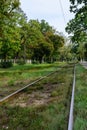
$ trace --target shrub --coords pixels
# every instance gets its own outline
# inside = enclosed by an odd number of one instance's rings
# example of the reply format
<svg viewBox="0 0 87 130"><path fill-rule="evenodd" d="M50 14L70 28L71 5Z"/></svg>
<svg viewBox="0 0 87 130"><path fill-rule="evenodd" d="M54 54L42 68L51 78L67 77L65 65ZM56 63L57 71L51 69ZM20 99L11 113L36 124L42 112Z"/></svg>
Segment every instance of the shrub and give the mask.
<svg viewBox="0 0 87 130"><path fill-rule="evenodd" d="M2 68L8 68L13 66L13 65L12 61L1 61L0 66Z"/></svg>

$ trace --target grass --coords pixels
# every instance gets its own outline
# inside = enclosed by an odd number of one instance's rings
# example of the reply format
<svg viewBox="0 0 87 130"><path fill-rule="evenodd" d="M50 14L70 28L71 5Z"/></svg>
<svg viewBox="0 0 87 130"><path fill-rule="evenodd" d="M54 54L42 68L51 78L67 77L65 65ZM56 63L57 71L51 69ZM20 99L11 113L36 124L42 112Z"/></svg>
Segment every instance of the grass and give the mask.
<svg viewBox="0 0 87 130"><path fill-rule="evenodd" d="M13 91L14 91L20 88L36 79L49 73L50 73L58 68L59 65L60 67L60 64L62 65L61 66L65 64L66 63L56 63L52 64L30 64L20 65L16 65L8 69L0 69L0 92L5 91L5 89L8 91L8 95L9 94ZM10 91L11 90L12 90L11 92Z"/></svg>
<svg viewBox="0 0 87 130"><path fill-rule="evenodd" d="M75 97L75 104L74 109L75 107L74 114L74 130L87 130L87 70L80 65L77 65L76 68L76 82Z"/></svg>
<svg viewBox="0 0 87 130"><path fill-rule="evenodd" d="M22 108L17 106L13 108L9 107L5 108L3 106L4 112L4 117L2 113L2 118L0 113L0 116L2 120L0 123L0 129L2 130L6 129L7 126L9 130L21 130L19 129L26 130L55 130L53 129L58 130L58 129L62 130L62 129L66 130L67 119L64 118L65 110L65 108L63 104L62 103L58 105L57 101L56 103L48 105L46 108L46 106L42 107L38 108L40 109L36 109ZM2 122L3 120L3 124L2 126Z"/></svg>
<svg viewBox="0 0 87 130"><path fill-rule="evenodd" d="M7 103L2 105L0 108L0 130L6 130L4 129L15 130L67 130L68 121L69 109L70 98L71 94L72 78L72 72L73 68L63 68L63 69L40 82L34 85L28 89L16 99L13 100ZM32 101L29 105L30 96L31 95L33 101L37 100L40 101L44 99L45 100L44 104L39 104L41 105L36 106L33 104L32 106ZM21 107L20 102L23 103L28 104L24 107ZM46 98L45 98L41 95L45 94L48 94L49 92L49 96ZM32 94L34 94L33 98L32 95ZM48 70L49 71L50 67ZM39 92L39 96L38 94ZM15 102L17 103L14 103Z"/></svg>

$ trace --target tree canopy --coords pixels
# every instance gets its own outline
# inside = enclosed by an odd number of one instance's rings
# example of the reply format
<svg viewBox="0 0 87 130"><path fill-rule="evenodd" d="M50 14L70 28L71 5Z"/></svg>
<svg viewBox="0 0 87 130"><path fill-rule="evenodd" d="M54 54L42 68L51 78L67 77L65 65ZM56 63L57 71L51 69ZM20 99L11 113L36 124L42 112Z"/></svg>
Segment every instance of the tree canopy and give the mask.
<svg viewBox="0 0 87 130"><path fill-rule="evenodd" d="M0 1L0 59L4 60L5 62L9 59L22 59L25 61L27 60L25 59L30 59L34 61L37 61L41 63L44 59L44 61L49 61L49 60L53 61L53 59L57 60L57 55L59 54L58 50L59 52L60 47L64 45L64 40L63 36L59 35L53 27L49 25L49 23L42 19L41 21L35 20L32 19L28 21L26 15L20 7L20 1L18 0L4 0Z"/></svg>
<svg viewBox="0 0 87 130"><path fill-rule="evenodd" d="M73 43L76 44L78 44L77 48L78 47L77 51L80 47L81 46L82 48L82 45L80 44L87 44L87 0L70 0L71 3L70 10L72 12L76 15L75 16L72 20L71 19L67 25L66 30L69 34L72 34L72 38L71 38ZM84 48L85 45L83 45ZM83 52L83 49L82 50Z"/></svg>

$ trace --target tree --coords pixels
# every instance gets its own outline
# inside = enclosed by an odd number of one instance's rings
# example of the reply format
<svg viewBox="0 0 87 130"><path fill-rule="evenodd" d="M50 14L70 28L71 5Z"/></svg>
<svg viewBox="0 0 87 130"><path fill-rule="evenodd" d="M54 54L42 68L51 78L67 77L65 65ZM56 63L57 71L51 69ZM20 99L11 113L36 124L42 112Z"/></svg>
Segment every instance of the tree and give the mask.
<svg viewBox="0 0 87 130"><path fill-rule="evenodd" d="M74 57L72 56L74 56L71 50L72 50L72 45L66 45L68 46L64 45L66 46L61 47L59 51L59 55L60 53L59 57L61 61L69 61L73 60Z"/></svg>
<svg viewBox="0 0 87 130"><path fill-rule="evenodd" d="M42 27L40 28L43 35L45 36L47 32L49 32L53 34L55 31L53 28L53 27L50 26L49 23L44 20L41 20L40 26Z"/></svg>
<svg viewBox="0 0 87 130"><path fill-rule="evenodd" d="M4 61L8 61L6 60L9 59L14 58L16 54L20 49L20 23L23 13L21 13L20 4L19 0L3 0L1 1L0 2L0 55L1 59L4 59Z"/></svg>
<svg viewBox="0 0 87 130"><path fill-rule="evenodd" d="M72 40L74 44L79 44L77 51L77 52L80 50L78 50L81 45L80 44L85 44L87 44L87 16L86 18L87 14L87 1L85 0L70 0L71 4L70 9L71 12L75 13L75 18L71 20L70 21L67 25L66 30L70 35L71 32L72 36ZM81 6L78 5L81 4ZM83 52L83 49L82 50Z"/></svg>
<svg viewBox="0 0 87 130"><path fill-rule="evenodd" d="M32 60L38 61L40 64L44 58L50 56L52 51L53 51L53 45L52 45L47 41L46 40L44 35L41 30L41 25L39 21L37 20L31 20L28 22L28 26L30 27L30 32L28 32L28 37L29 35L28 42L29 48L31 55Z"/></svg>
<svg viewBox="0 0 87 130"><path fill-rule="evenodd" d="M63 37L57 34L54 34L49 37L52 43L54 48L53 54L52 58L53 56L53 60L57 60L59 56L59 51L62 46L64 46L64 44L65 42Z"/></svg>
<svg viewBox="0 0 87 130"><path fill-rule="evenodd" d="M16 9L18 9L20 4L19 0L10 0L12 1L8 0L1 0L0 3L0 41L2 37L3 39L4 37L5 27L8 26L12 26L12 23L16 23L12 21L14 21L14 15L16 14L15 10L16 12Z"/></svg>
<svg viewBox="0 0 87 130"><path fill-rule="evenodd" d="M13 31L13 29L9 27L9 29L7 26L6 31L9 31L4 33L5 36L1 43L0 52L0 56L2 60L3 58L6 62L6 60L12 58L17 51L18 51L20 47L19 42L19 37L20 39L19 33L17 33L19 29L15 27Z"/></svg>
<svg viewBox="0 0 87 130"><path fill-rule="evenodd" d="M46 60L51 60L54 54L54 52L57 52L59 48L63 43L63 38L56 34L56 30L53 29L45 20L41 20L40 22L37 20L31 20L28 22L27 23L27 18L25 13L24 13L20 7L20 3L19 0L4 0L0 1L0 39L0 58L7 62L7 60L13 58L24 59L25 62L27 58L29 58L37 60L41 63L43 59Z"/></svg>
<svg viewBox="0 0 87 130"><path fill-rule="evenodd" d="M27 46L27 40L29 36L28 33L30 30L30 29L27 22L27 17L25 13L20 9L19 12L20 10L19 14L20 14L19 24L19 28L20 32L19 30L20 38L20 50L17 54L17 58L22 59L24 60L24 64L26 62L27 54L26 50Z"/></svg>
<svg viewBox="0 0 87 130"><path fill-rule="evenodd" d="M46 59L46 62L48 57L49 59L52 53L54 48L53 49L53 45L45 41L38 41L40 42L36 45L38 46L35 46L34 51L34 53L32 57L34 60L39 61L39 63L40 63L44 62L42 61Z"/></svg>
<svg viewBox="0 0 87 130"><path fill-rule="evenodd" d="M64 45L64 41L65 42L63 37L57 33L55 32L57 31L46 22L44 21L46 20L41 20L41 31L44 36L46 41L52 45L53 45L54 49L54 50L51 56L51 60L54 61L52 60L57 60L58 58L59 52L58 51L60 47Z"/></svg>

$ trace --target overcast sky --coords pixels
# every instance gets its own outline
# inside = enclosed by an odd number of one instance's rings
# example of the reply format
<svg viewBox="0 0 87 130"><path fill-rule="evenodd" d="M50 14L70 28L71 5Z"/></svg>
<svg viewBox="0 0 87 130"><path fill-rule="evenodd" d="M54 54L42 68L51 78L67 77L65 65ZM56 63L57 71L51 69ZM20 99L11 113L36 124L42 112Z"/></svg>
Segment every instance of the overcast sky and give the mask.
<svg viewBox="0 0 87 130"><path fill-rule="evenodd" d="M63 34L68 35L65 32L66 23L71 19L73 18L73 14L69 12L69 7L70 5L69 0L20 0L21 2L21 7L26 14L28 18L28 20L32 19L36 19L40 20L43 19L56 29L58 30L56 31L63 32ZM60 2L58 1L61 1L64 13L64 15L61 9ZM65 16L65 20L64 22L64 18Z"/></svg>

